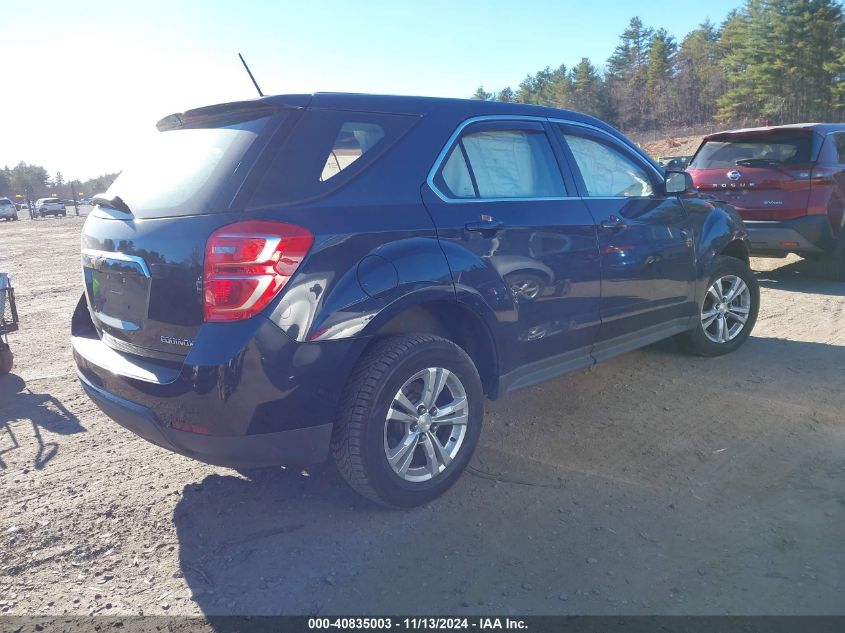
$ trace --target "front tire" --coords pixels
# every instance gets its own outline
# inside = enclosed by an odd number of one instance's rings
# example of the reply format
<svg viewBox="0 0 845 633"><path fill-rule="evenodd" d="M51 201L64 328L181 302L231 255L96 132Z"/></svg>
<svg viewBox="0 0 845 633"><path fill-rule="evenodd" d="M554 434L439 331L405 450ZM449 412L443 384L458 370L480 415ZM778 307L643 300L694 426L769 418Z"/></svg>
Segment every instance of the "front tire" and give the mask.
<svg viewBox="0 0 845 633"><path fill-rule="evenodd" d="M339 471L352 488L369 499L388 507L415 507L436 498L453 485L470 461L481 431L484 395L477 369L468 355L454 343L432 334L394 336L378 341L362 356L345 389L339 407L332 443L332 452Z"/></svg>
<svg viewBox="0 0 845 633"><path fill-rule="evenodd" d="M709 279L703 300L699 306L699 316L695 328L683 335L681 340L690 352L703 356L716 356L732 352L742 345L751 333L756 322L759 309L759 283L747 263L732 257L720 256L716 261Z"/></svg>

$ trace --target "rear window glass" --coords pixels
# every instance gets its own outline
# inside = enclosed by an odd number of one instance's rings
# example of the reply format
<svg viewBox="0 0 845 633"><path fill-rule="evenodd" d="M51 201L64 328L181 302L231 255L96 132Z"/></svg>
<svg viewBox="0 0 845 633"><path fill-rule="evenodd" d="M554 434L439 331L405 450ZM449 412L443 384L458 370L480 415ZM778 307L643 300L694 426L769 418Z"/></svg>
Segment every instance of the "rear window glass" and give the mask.
<svg viewBox="0 0 845 633"><path fill-rule="evenodd" d="M0 206L8 206L12 205L12 204L11 200L5 198L1 198L3 199L0 199Z"/></svg>
<svg viewBox="0 0 845 633"><path fill-rule="evenodd" d="M789 164L805 164L814 161L817 157L820 144L814 133L792 133L784 135L761 135L757 137L739 137L729 140L708 140L700 149L690 164L690 169L707 169L728 168L736 166L759 166Z"/></svg>
<svg viewBox="0 0 845 633"><path fill-rule="evenodd" d="M300 201L322 195L349 181L374 161L418 120L414 116L344 111L306 110L288 138L281 147L255 190L249 206L256 207Z"/></svg>
<svg viewBox="0 0 845 633"><path fill-rule="evenodd" d="M232 174L247 151L268 122L267 117L216 127L195 127L154 132L147 145L134 151L133 163L127 166L104 195L108 199L119 196L136 218L174 216L206 213L217 210L211 207L221 187Z"/></svg>

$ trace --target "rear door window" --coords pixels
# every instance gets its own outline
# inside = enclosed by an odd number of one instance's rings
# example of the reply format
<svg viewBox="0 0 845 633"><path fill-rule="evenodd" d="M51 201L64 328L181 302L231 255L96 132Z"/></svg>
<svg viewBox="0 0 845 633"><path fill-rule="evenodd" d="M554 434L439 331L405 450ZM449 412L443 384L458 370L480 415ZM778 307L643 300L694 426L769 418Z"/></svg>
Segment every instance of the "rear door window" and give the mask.
<svg viewBox="0 0 845 633"><path fill-rule="evenodd" d="M537 123L501 121L471 125L466 128L447 156L435 179L435 185L446 197L458 199L497 199L554 198L567 196L562 176L549 140L542 125Z"/></svg>
<svg viewBox="0 0 845 633"><path fill-rule="evenodd" d="M306 110L287 139L283 142L259 183L248 206L257 207L298 202L326 194L351 180L387 150L418 120L416 116L346 111Z"/></svg>
<svg viewBox="0 0 845 633"><path fill-rule="evenodd" d="M796 164L806 164L816 160L820 146L820 139L810 131L800 133L774 134L765 134L757 136L743 136L706 141L699 150L690 164L690 169L720 169L738 166L759 167Z"/></svg>

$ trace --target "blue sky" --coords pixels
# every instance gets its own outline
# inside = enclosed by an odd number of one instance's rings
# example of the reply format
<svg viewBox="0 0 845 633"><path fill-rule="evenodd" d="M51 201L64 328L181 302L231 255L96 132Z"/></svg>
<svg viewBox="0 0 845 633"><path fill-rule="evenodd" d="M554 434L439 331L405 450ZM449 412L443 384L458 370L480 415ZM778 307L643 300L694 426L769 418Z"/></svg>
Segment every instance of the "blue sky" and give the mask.
<svg viewBox="0 0 845 633"><path fill-rule="evenodd" d="M438 0L411 2L395 0L238 2L160 1L133 2L5 0L3 30L7 41L0 54L2 80L7 96L0 109L0 166L24 160L83 179L122 167L134 144L153 132L155 121L163 115L197 105L253 97L253 89L236 56L242 51L266 94L328 90L466 97L481 83L489 90L517 85L527 73L563 63L570 67L585 55L601 65L611 53L631 16L639 15L646 25L665 28L678 39L708 17L718 24L741 0L713 0L703 3L597 1L591 2Z"/></svg>

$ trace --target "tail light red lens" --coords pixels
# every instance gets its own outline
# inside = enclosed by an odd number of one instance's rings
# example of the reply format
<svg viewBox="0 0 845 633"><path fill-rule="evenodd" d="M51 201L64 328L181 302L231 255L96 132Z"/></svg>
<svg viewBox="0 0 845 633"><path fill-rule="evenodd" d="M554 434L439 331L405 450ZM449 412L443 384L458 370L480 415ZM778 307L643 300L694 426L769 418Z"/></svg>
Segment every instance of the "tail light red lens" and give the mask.
<svg viewBox="0 0 845 633"><path fill-rule="evenodd" d="M206 245L203 283L204 317L206 322L243 320L258 314L275 298L296 270L313 243L313 236L308 230L300 226L271 221L245 221L221 227L211 235Z"/></svg>

